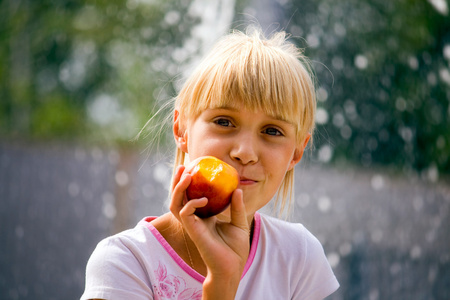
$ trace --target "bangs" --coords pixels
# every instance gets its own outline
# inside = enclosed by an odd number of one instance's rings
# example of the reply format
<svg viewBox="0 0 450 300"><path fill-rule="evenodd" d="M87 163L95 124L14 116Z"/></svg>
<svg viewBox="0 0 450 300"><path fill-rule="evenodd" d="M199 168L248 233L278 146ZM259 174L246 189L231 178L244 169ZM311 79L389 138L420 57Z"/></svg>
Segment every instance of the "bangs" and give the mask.
<svg viewBox="0 0 450 300"><path fill-rule="evenodd" d="M189 118L195 118L203 111L210 108L243 108L254 111L260 110L272 117L292 123L297 129L299 139L313 129L314 123L315 99L314 87L309 72L299 60L300 53L293 45L284 44L285 50L270 44L266 40L254 39L248 37L244 40L238 35L220 42L210 56L199 66L199 72L190 78L193 79L186 83L177 100L180 112ZM276 38L272 38L272 43L276 45ZM190 105L182 105L184 101ZM284 34L280 39L285 40Z"/></svg>

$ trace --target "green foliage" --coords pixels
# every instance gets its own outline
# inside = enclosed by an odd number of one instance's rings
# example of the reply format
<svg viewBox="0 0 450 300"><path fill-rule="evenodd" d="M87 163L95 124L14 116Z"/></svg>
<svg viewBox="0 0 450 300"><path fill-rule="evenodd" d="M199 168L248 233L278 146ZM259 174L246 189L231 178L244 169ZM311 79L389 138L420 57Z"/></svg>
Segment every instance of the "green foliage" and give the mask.
<svg viewBox="0 0 450 300"><path fill-rule="evenodd" d="M450 53L450 19L448 10L439 12L427 1L396 1L370 0L366 1L348 0L293 1L283 7L289 20L288 29L294 36L303 36L305 40L296 39L300 45L306 47L306 54L313 60L319 82L319 93L318 132L317 144L319 159L327 161L331 157L334 161L352 160L365 166L376 164L396 166L406 171L413 170L425 171L431 174L450 171Z"/></svg>
<svg viewBox="0 0 450 300"><path fill-rule="evenodd" d="M190 1L176 0L163 0L143 1L137 0L57 1L7 0L0 2L0 83L0 136L4 138L18 137L25 138L52 138L65 137L112 141L128 140L133 137L148 118L153 107L158 108L157 95L170 97L174 90L173 78L178 72L177 66L187 62L190 57L174 58L173 52L182 46L191 29L197 22L197 16L188 13Z"/></svg>
<svg viewBox="0 0 450 300"><path fill-rule="evenodd" d="M0 138L62 138L117 142L130 140L153 114L175 94L178 75L201 46L199 41L193 41L191 32L200 20L190 10L191 0L131 0L61 1L3 0L0 4ZM407 171L418 170L430 175L450 171L450 19L448 9L439 11L431 4L439 1L330 0L282 1L286 26L281 21L281 27L292 33L296 42L306 48L306 54L312 59L318 80L318 128L315 139L317 159L326 162L353 161L368 167L377 164L394 166ZM237 14L234 25L241 26L246 15ZM236 10L243 10L248 1L236 1ZM150 126L157 127L162 120L155 118Z"/></svg>
<svg viewBox="0 0 450 300"><path fill-rule="evenodd" d="M46 102L38 106L32 115L31 124L31 135L40 138L46 138L46 139L55 137L62 138L70 138L76 135L80 134L80 128L82 128L81 120L81 116L83 116L83 111L78 107L73 107L62 97L57 95L47 97Z"/></svg>

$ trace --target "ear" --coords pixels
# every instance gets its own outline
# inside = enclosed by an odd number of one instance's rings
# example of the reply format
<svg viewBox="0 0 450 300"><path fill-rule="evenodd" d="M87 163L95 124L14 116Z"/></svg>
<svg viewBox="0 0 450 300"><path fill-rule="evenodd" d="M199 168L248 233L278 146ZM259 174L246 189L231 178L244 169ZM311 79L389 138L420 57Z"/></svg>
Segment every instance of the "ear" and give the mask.
<svg viewBox="0 0 450 300"><path fill-rule="evenodd" d="M175 142L178 148L182 151L186 153L188 152L187 141L187 134L183 125L181 122L180 118L180 114L178 110L176 109L174 110L173 123L173 131Z"/></svg>
<svg viewBox="0 0 450 300"><path fill-rule="evenodd" d="M304 151L311 137L311 135L312 134L308 133L303 143L294 150L294 154L292 159L289 165L288 171L292 170L295 166L295 165L301 161Z"/></svg>

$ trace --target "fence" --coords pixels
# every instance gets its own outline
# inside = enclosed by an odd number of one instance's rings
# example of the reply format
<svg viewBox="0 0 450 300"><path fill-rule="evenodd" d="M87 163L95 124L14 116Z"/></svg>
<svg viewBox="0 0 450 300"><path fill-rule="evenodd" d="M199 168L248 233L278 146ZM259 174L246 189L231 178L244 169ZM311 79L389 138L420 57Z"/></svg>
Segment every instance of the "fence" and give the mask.
<svg viewBox="0 0 450 300"><path fill-rule="evenodd" d="M119 230L133 226L138 220L147 215L159 215L163 212L171 172L166 160L144 159L132 151L91 147L10 143L1 143L0 151L0 299L77 299L83 293L85 262L100 239ZM445 180L431 184L417 177L403 178L380 171L322 168L304 164L298 168L296 178L296 199L292 221L301 222L316 235L323 244L329 260L342 287L329 299L450 299L450 187Z"/></svg>

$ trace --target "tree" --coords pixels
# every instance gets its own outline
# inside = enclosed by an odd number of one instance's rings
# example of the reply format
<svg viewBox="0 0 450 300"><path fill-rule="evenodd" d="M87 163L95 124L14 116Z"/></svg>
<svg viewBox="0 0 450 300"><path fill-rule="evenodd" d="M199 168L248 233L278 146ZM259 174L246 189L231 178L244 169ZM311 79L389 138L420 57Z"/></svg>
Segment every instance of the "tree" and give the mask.
<svg viewBox="0 0 450 300"><path fill-rule="evenodd" d="M301 1L291 0L283 6L286 27L296 38L299 45L306 47L306 54L312 59L317 74L319 107L317 115L318 129L317 147L318 158L325 161L331 159L336 162L342 160L353 161L366 166L380 164L402 169L408 172L412 170L424 171L432 179L436 179L439 172L450 173L450 105L450 24L449 11L445 1L394 1L388 2L380 0L356 1L323 0L317 1Z"/></svg>
<svg viewBox="0 0 450 300"><path fill-rule="evenodd" d="M0 2L0 42L3 46L0 50L0 135L4 138L60 138L73 139L79 137L106 140L127 140L133 136L155 109L159 106L155 99L173 91L178 66L187 62L198 49L198 44L190 48L181 47L190 36L191 29L198 23L198 16L189 12L190 1L177 0L163 1L120 0L112 2L107 0L87 1L76 1L68 0L56 1L7 0Z"/></svg>

